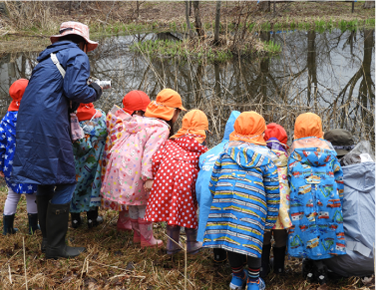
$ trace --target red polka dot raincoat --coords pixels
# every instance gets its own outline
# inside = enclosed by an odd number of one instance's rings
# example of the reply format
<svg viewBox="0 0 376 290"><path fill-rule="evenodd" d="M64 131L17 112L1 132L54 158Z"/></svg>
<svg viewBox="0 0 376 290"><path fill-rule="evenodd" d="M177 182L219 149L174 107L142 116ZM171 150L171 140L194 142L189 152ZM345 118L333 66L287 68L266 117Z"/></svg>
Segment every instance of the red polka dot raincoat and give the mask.
<svg viewBox="0 0 376 290"><path fill-rule="evenodd" d="M207 147L202 145L195 139L187 134L180 138L169 140L153 156L152 172L154 177L154 181L147 205L146 215L145 216L146 220L156 222L167 221L169 225L177 225L189 228L198 228L197 215L197 204L195 192L195 185L199 169L198 164L199 156L207 151Z"/></svg>

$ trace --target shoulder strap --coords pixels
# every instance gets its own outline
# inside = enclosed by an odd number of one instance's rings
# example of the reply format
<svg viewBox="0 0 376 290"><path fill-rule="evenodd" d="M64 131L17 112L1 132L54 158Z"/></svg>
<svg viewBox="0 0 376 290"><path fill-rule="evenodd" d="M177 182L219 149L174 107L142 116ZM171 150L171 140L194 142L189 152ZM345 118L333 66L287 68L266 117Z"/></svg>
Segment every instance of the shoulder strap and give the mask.
<svg viewBox="0 0 376 290"><path fill-rule="evenodd" d="M56 66L60 72L63 78L64 78L66 73L64 69L59 62L58 57L57 59L56 54L52 53L51 52L50 56L53 62Z"/></svg>

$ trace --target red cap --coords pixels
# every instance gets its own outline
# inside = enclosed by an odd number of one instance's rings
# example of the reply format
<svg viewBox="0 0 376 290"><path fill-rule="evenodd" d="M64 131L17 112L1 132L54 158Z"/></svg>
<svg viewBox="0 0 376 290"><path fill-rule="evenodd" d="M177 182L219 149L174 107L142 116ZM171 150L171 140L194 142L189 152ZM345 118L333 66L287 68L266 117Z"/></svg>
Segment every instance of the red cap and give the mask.
<svg viewBox="0 0 376 290"><path fill-rule="evenodd" d="M286 145L287 143L288 138L287 134L285 130L281 125L275 123L271 123L267 125L267 130L266 128L264 138L266 141L268 140L272 137L277 138L279 142L280 142Z"/></svg>
<svg viewBox="0 0 376 290"><path fill-rule="evenodd" d="M146 108L150 102L151 102L149 97L145 92L137 90L133 90L125 95L123 99L123 110L131 115L136 111L140 110L144 112L146 111Z"/></svg>
<svg viewBox="0 0 376 290"><path fill-rule="evenodd" d="M8 108L8 111L18 111L19 109L20 103L24 93L29 81L26 79L22 79L17 80L10 86L9 90L9 94L12 99L13 99Z"/></svg>
<svg viewBox="0 0 376 290"><path fill-rule="evenodd" d="M81 103L77 110L77 114L76 114L79 121L81 121L90 120L95 114L95 118L98 118L102 116L101 112L96 110L94 107L93 103L86 103L88 104Z"/></svg>

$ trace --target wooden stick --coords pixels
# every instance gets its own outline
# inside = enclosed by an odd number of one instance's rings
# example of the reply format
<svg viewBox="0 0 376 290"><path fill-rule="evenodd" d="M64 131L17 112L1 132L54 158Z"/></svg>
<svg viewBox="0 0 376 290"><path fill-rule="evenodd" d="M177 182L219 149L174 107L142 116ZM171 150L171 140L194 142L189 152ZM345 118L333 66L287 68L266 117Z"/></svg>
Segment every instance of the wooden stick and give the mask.
<svg viewBox="0 0 376 290"><path fill-rule="evenodd" d="M8 263L9 276L10 284L12 284L12 279L10 266Z"/></svg>
<svg viewBox="0 0 376 290"><path fill-rule="evenodd" d="M28 289L27 279L26 264L25 252L25 248L24 237L23 238L23 250L24 264L25 276L26 290Z"/></svg>

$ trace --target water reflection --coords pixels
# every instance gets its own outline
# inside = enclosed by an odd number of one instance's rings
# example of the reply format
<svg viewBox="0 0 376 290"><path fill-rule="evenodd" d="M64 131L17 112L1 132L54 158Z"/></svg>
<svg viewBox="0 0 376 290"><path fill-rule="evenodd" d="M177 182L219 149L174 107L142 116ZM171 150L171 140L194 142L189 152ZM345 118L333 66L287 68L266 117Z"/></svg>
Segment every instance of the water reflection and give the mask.
<svg viewBox="0 0 376 290"><path fill-rule="evenodd" d="M92 75L101 79L112 79L114 88L109 92L105 92L97 105L106 111L115 103L120 105L122 97L129 91L135 89L143 90L153 98L163 88L170 87L178 91L183 96L185 107L203 109L209 117L214 134L209 141L209 146L221 139L225 123L231 110L255 110L263 114L267 122L278 122L285 127L292 137L294 120L299 113L312 110L323 118L324 130L332 128L345 128L351 131L357 140L364 138L374 140L374 107L375 95L374 74L375 68L374 45L374 30L366 30L354 32L336 30L323 33L299 31L277 34L261 33L260 38L281 43L283 50L280 55L272 58L238 59L222 64L208 64L204 62L199 63L194 59L184 60L179 58L169 59L161 57L152 60L146 55L130 52L128 48L131 43L155 39L163 39L180 40L182 35L169 33L145 34L107 38L102 39L99 46L90 57ZM26 52L21 54L7 54L0 57L0 113L4 115L9 104L8 91L10 84L20 77L29 77L32 69L36 63L37 53Z"/></svg>

